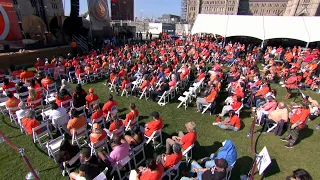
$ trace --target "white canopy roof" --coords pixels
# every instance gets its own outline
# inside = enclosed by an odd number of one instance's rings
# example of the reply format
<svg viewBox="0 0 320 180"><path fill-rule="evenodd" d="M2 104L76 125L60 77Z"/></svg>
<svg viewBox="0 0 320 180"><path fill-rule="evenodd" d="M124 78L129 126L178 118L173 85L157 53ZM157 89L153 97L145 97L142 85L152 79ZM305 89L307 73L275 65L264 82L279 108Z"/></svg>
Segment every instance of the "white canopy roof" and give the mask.
<svg viewBox="0 0 320 180"><path fill-rule="evenodd" d="M318 30L320 29L320 17L290 16L254 16L232 15L199 14L196 20L192 29L192 34L199 33L212 33L221 35L226 37L237 36L245 36L254 37L263 40L267 39L282 38L288 38L295 39L303 41L308 42L320 41L320 34Z"/></svg>

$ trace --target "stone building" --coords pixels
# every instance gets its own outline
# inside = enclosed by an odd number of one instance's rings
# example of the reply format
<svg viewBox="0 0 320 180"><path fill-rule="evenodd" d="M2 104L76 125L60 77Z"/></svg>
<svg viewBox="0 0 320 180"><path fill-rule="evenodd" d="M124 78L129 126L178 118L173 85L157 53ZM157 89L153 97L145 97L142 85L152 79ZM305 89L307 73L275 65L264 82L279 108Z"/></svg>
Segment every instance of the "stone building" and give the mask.
<svg viewBox="0 0 320 180"><path fill-rule="evenodd" d="M188 23L193 24L193 23L195 20L200 11L200 0L188 0L187 7L187 19L186 19Z"/></svg>
<svg viewBox="0 0 320 180"><path fill-rule="evenodd" d="M287 4L287 0L241 0L239 5L238 14L241 15L251 15L266 16L270 15L271 16L283 16L286 9Z"/></svg>
<svg viewBox="0 0 320 180"><path fill-rule="evenodd" d="M318 0L288 0L284 15L287 16L319 16L320 14L320 9L319 5L320 1Z"/></svg>
<svg viewBox="0 0 320 180"><path fill-rule="evenodd" d="M239 1L240 0L202 0L201 8L200 12L203 14L221 14L236 15L238 11Z"/></svg>

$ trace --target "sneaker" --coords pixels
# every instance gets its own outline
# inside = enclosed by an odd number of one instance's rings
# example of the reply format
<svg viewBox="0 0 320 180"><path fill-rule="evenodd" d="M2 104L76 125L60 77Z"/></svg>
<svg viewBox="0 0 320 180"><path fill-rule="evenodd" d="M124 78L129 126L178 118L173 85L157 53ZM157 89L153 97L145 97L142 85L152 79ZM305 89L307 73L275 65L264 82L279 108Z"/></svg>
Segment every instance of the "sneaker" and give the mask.
<svg viewBox="0 0 320 180"><path fill-rule="evenodd" d="M290 143L284 146L287 148L293 148L293 144L292 143Z"/></svg>
<svg viewBox="0 0 320 180"><path fill-rule="evenodd" d="M286 138L280 138L281 141L288 142L289 141L288 138L284 137Z"/></svg>

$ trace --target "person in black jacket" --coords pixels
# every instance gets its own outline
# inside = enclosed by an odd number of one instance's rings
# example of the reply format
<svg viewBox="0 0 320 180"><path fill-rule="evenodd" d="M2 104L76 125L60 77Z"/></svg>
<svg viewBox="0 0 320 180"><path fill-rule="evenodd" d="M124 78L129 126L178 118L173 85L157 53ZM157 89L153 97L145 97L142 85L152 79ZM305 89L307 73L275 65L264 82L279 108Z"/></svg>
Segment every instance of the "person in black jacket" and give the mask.
<svg viewBox="0 0 320 180"><path fill-rule="evenodd" d="M164 92L169 90L170 88L169 84L167 83L170 82L166 79L165 79L160 86L156 91L152 91L150 94L151 97L155 102L158 97L159 96L163 95Z"/></svg>
<svg viewBox="0 0 320 180"><path fill-rule="evenodd" d="M83 88L82 88L81 84L78 84L74 93L73 94L73 106L77 108L81 107L82 106L86 105L86 101L85 96L86 98L87 94Z"/></svg>
<svg viewBox="0 0 320 180"><path fill-rule="evenodd" d="M71 145L70 141L66 140L63 140L62 142L57 156L57 160L60 165L60 167L63 171L62 173L64 176L65 172L64 167L62 163L70 160L80 152L80 150L78 146ZM68 164L67 167L73 167L77 166L80 162L78 159L74 164L70 166Z"/></svg>

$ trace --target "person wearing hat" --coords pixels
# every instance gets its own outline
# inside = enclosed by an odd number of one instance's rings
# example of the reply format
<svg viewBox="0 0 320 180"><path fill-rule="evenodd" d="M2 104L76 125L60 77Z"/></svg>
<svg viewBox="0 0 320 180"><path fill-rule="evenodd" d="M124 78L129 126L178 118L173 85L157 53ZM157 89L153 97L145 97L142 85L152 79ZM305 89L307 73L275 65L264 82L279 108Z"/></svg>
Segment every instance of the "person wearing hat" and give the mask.
<svg viewBox="0 0 320 180"><path fill-rule="evenodd" d="M237 114L236 114L234 110L230 110L229 113L229 118L224 118L226 119L222 122L221 123L219 118L218 120L219 116L216 121L218 122L214 122L213 125L217 125L218 126L222 129L229 129L235 131L239 131L241 127L241 121Z"/></svg>
<svg viewBox="0 0 320 180"><path fill-rule="evenodd" d="M173 152L172 154L163 154L158 156L158 162L160 162L166 170L173 167L181 161L183 156L182 155L182 148L180 144L176 143L175 142L172 146Z"/></svg>
<svg viewBox="0 0 320 180"><path fill-rule="evenodd" d="M88 92L89 94L85 97L86 101L86 106L87 108L91 108L93 107L89 107L90 103L94 102L95 101L99 100L99 98L97 94L94 94L94 90L93 88L89 88Z"/></svg>
<svg viewBox="0 0 320 180"><path fill-rule="evenodd" d="M228 166L228 162L224 159L220 158L222 159L215 159L215 166L211 168L203 168L195 161L194 160L191 164L191 174L197 173L197 180L224 180L226 176L227 175L226 170ZM181 180L191 180L195 178L183 177L182 176Z"/></svg>
<svg viewBox="0 0 320 180"><path fill-rule="evenodd" d="M158 112L153 112L149 115L153 117L153 120L145 124L145 135L149 137L156 131L162 129L163 125L163 121Z"/></svg>
<svg viewBox="0 0 320 180"><path fill-rule="evenodd" d="M262 121L264 116L267 115L273 111L277 108L277 103L275 99L274 100L274 96L267 96L267 102L261 106L257 109L257 121L260 123Z"/></svg>
<svg viewBox="0 0 320 180"><path fill-rule="evenodd" d="M181 131L179 131L178 136L174 136L171 138L167 138L166 141L166 154L170 154L171 148L171 146L175 143L177 143L181 145L183 150L185 150L190 146L195 143L195 142L197 139L196 124L192 121L190 122L185 123L185 128L186 126L187 133L185 134Z"/></svg>
<svg viewBox="0 0 320 180"><path fill-rule="evenodd" d="M103 139L107 140L107 133L102 129L98 123L94 123L92 126L92 131L89 137L90 137L90 141L92 145L93 144L100 141L105 140Z"/></svg>

